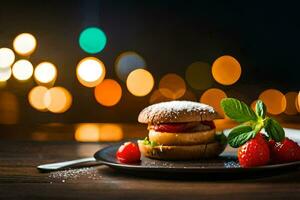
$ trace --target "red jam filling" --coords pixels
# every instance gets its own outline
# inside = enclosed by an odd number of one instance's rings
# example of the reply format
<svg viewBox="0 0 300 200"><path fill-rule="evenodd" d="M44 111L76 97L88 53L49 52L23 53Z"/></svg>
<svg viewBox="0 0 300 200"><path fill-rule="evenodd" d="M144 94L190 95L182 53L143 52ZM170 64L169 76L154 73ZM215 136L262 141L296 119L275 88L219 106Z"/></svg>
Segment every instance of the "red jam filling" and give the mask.
<svg viewBox="0 0 300 200"><path fill-rule="evenodd" d="M210 127L210 129L214 129L215 127L214 122L212 121L204 121L197 123L191 122L193 123L166 123L162 124L152 125L151 128L152 129L156 131L163 132L177 133L178 132L192 132L197 131L196 127L200 125L205 125Z"/></svg>

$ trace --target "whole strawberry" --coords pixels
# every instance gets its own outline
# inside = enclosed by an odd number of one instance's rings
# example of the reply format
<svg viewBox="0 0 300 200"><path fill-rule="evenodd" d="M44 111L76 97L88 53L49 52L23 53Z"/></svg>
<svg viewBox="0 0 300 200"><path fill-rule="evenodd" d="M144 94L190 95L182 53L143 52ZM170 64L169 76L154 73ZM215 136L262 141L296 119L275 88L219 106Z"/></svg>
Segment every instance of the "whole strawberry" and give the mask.
<svg viewBox="0 0 300 200"><path fill-rule="evenodd" d="M269 141L269 145L270 149L272 163L283 163L288 162L299 161L300 159L300 147L297 143L293 141L288 138L286 138L281 142L276 142L273 140Z"/></svg>
<svg viewBox="0 0 300 200"><path fill-rule="evenodd" d="M268 144L264 137L261 133L258 133L254 138L249 140L245 144L238 148L238 158L239 162L242 167L252 167L264 165L269 163L270 159L270 152Z"/></svg>

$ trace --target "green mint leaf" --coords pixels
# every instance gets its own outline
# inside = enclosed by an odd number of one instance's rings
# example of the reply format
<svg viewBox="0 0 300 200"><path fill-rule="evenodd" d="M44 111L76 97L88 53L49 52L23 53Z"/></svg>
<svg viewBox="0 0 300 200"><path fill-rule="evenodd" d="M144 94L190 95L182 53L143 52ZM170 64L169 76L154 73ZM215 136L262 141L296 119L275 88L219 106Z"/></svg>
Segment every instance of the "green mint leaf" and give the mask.
<svg viewBox="0 0 300 200"><path fill-rule="evenodd" d="M248 106L245 103L233 98L226 98L221 101L221 106L226 115L231 119L241 123L249 121L255 121L257 120L257 116L253 110Z"/></svg>
<svg viewBox="0 0 300 200"><path fill-rule="evenodd" d="M150 145L152 147L158 146L158 143L154 141L150 141L147 137L143 140L143 144L146 145Z"/></svg>
<svg viewBox="0 0 300 200"><path fill-rule="evenodd" d="M258 116L264 119L266 115L266 107L264 103L260 100L258 100L256 104L256 110L255 108L256 112L257 116Z"/></svg>
<svg viewBox="0 0 300 200"><path fill-rule="evenodd" d="M249 139L254 138L256 134L256 131L251 128L253 127L245 125L241 125L236 127L231 130L228 136L228 141L229 145L235 148L239 147L246 143Z"/></svg>
<svg viewBox="0 0 300 200"><path fill-rule="evenodd" d="M264 125L265 130L270 138L276 140L274 141L279 142L281 141L285 138L285 134L284 130L279 123L275 120L271 118L268 118L265 123L265 127Z"/></svg>

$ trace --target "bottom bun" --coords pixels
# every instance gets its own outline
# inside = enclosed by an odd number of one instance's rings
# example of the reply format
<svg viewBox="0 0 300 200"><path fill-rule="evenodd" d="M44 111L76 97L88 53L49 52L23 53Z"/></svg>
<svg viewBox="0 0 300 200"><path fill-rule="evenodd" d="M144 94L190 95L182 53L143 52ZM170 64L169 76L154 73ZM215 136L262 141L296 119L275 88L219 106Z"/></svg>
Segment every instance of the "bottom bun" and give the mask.
<svg viewBox="0 0 300 200"><path fill-rule="evenodd" d="M221 154L224 150L226 146L226 145L217 142L206 144L195 145L185 146L157 146L145 145L142 141L138 141L139 148L142 154L146 157L158 159L163 160L192 160L204 158L212 158L216 157Z"/></svg>

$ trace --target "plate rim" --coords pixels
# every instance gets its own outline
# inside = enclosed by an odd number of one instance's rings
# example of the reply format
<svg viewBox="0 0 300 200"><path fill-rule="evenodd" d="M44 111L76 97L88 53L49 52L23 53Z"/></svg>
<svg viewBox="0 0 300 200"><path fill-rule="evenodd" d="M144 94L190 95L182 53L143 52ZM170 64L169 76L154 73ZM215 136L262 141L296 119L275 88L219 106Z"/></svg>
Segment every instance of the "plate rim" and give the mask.
<svg viewBox="0 0 300 200"><path fill-rule="evenodd" d="M271 169L279 169L291 167L300 167L300 161L288 162L289 163L272 164L254 167L245 168L241 167L231 167L233 168L227 167L179 167L147 166L143 166L134 164L130 164L111 162L104 158L103 158L102 154L109 149L114 148L115 148L120 145L121 141L117 143L113 144L103 148L94 153L94 157L95 159L103 164L113 168L124 169L128 170L151 171L172 172L233 172L231 171L239 172L260 171ZM136 140L131 140L134 141Z"/></svg>

